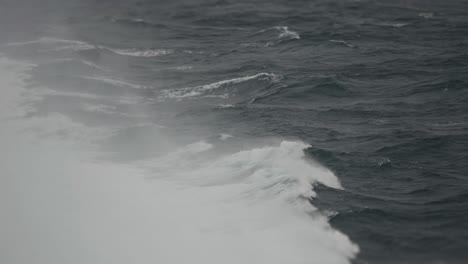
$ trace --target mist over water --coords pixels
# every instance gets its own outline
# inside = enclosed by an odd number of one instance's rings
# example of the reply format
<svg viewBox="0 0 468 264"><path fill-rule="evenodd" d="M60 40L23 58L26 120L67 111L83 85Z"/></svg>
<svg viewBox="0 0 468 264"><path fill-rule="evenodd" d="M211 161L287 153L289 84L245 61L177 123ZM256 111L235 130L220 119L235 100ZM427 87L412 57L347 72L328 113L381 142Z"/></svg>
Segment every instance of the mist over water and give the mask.
<svg viewBox="0 0 468 264"><path fill-rule="evenodd" d="M465 263L468 235L466 162L467 126L466 59L467 7L463 1L266 1L111 1L5 0L0 2L0 207L0 263L207 263Z"/></svg>
<svg viewBox="0 0 468 264"><path fill-rule="evenodd" d="M241 262L270 263L303 263L319 254L321 261L328 263L346 263L358 250L345 235L331 229L326 218L307 200L315 196L312 185L319 182L333 188L342 188L334 173L316 163L304 159L303 149L309 147L301 142L284 141L271 145L234 152L226 150L234 138L224 136L219 138L225 150L216 150L216 143L196 142L183 146L167 143L155 158L136 159L131 163L106 161L105 154L94 145L124 131L127 126L92 128L81 125L58 113L37 117L24 118L28 104L45 98L26 89L27 72L38 66L11 61L3 58L1 62L4 98L2 121L2 149L6 150L2 158L2 206L5 217L1 231L8 239L2 240L2 259L11 263L150 263L237 263ZM178 140L152 131L154 141Z"/></svg>

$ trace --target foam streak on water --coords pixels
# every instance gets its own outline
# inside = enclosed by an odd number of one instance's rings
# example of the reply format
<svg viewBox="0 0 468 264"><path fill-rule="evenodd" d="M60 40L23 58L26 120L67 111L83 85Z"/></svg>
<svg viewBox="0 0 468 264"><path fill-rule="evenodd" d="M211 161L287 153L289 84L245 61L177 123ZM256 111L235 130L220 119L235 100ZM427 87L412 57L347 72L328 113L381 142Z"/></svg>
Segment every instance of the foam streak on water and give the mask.
<svg viewBox="0 0 468 264"><path fill-rule="evenodd" d="M200 96L207 93L225 86L226 85L236 84L256 79L266 79L270 81L274 81L278 79L277 75L270 73L258 73L258 74L236 78L221 81L205 85L190 87L183 88L162 90L159 98L162 99L167 98L178 99L188 97L195 97Z"/></svg>

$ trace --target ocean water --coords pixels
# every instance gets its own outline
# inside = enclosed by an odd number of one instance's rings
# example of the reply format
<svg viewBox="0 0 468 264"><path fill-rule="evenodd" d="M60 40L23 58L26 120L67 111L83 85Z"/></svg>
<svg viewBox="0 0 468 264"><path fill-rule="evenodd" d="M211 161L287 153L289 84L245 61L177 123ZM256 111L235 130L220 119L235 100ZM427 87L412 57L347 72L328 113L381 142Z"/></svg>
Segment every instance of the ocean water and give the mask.
<svg viewBox="0 0 468 264"><path fill-rule="evenodd" d="M218 0L101 0L0 0L0 263L16 264L111 263L217 264L222 263L315 263L319 264L372 263L459 264L468 263L468 1L384 0L248 1Z"/></svg>

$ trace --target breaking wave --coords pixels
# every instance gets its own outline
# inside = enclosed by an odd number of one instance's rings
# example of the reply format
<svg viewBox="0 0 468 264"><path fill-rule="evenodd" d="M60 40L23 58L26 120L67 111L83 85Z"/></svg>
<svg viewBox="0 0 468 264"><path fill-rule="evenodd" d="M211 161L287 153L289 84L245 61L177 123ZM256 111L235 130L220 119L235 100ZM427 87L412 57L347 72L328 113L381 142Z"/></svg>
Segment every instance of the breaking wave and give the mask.
<svg viewBox="0 0 468 264"><path fill-rule="evenodd" d="M0 133L0 146L9 153L0 160L2 170L0 202L7 216L0 227L3 234L12 235L20 242L24 251L46 253L34 255L35 261L51 263L75 263L77 258L88 263L228 263L305 263L314 258L322 263L346 264L359 250L345 235L331 228L326 217L309 203L316 196L312 187L318 182L333 188L341 188L340 182L332 172L312 160L306 160L303 151L309 145L299 142L289 141L248 148L227 150L203 141L166 148L164 155L127 164L96 159L103 154L96 144L114 135L127 132L127 127L114 127L107 132L103 125L99 134L95 128L77 123L61 114L47 114L39 118L23 118L21 114L27 77L22 72L29 67L0 59L1 81L8 89L2 90L2 105ZM274 75L264 73L221 82L213 87L258 78L273 78ZM16 254L13 244L5 257L18 263L26 263L30 255ZM102 105L86 105L90 112L116 112L118 108ZM223 145L237 139L229 134L219 135ZM166 140L160 135L152 133L152 140ZM15 219L34 219L34 221L15 221ZM17 116L13 121L5 116ZM9 206L14 199L16 207Z"/></svg>

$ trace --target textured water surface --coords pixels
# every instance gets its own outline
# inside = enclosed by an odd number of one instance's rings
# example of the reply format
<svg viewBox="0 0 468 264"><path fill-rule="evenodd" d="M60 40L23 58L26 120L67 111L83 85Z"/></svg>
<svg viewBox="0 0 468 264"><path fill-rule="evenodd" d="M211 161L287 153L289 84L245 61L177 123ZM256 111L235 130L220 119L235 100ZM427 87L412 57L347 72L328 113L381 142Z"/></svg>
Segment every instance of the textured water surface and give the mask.
<svg viewBox="0 0 468 264"><path fill-rule="evenodd" d="M0 258L5 263L407 263L466 263L468 256L468 2L460 0L436 1L411 0L407 1L334 0L180 1L119 0L113 1L4 0L0 2L0 63L2 147L3 201L7 216Z"/></svg>

